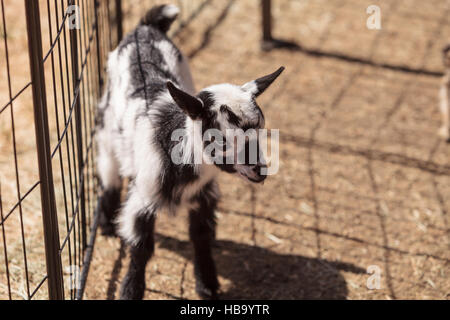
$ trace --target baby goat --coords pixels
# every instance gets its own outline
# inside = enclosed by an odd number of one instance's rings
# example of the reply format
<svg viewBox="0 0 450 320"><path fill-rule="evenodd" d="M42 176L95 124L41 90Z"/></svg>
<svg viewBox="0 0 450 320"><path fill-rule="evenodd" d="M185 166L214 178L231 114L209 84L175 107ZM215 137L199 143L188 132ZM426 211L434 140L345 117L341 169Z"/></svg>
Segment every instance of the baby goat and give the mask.
<svg viewBox="0 0 450 320"><path fill-rule="evenodd" d="M446 69L444 76L442 80L440 95L440 107L443 119L443 124L439 132L439 133L446 141L450 143L450 44L444 48L443 53L444 65Z"/></svg>
<svg viewBox="0 0 450 320"><path fill-rule="evenodd" d="M130 247L131 262L121 288L121 299L142 299L145 291L145 268L154 251L154 229L157 212L166 207L172 213L182 206L189 210L189 234L195 250L194 265L197 293L204 298L216 299L219 286L211 250L211 245L215 235L215 220L214 213L219 196L215 178L219 171L238 175L254 183L263 182L266 177L263 173L264 159L258 158L257 163L230 164L229 145L234 152L248 154L248 136L244 148L240 148L231 141L224 143L227 129L259 129L264 127L265 121L263 114L255 99L267 89L282 72L282 68L272 74L240 86L228 84L215 85L205 89L196 95L187 60L174 44L167 38L166 34L179 12L177 6L163 5L150 10L137 28L124 39L116 50L110 54L108 62L108 82L106 91L100 102L97 127L98 159L98 170L103 190L100 202L100 224L105 235L114 235L116 224L118 234ZM128 196L124 204L119 203L123 177L130 180ZM219 151L217 155L228 161L212 161L212 155L204 151L213 144ZM206 142L202 137L209 129L221 133L221 137ZM172 159L180 150L176 149L181 143L183 163L177 163ZM177 129L184 129L185 135L178 141L174 141L173 134ZM201 163L193 162L199 148Z"/></svg>

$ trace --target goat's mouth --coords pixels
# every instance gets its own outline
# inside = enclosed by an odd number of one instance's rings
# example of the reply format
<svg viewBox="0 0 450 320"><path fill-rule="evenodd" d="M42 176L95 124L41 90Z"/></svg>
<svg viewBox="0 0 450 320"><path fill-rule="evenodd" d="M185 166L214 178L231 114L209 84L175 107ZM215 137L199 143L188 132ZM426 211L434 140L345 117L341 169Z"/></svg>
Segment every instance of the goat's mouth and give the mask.
<svg viewBox="0 0 450 320"><path fill-rule="evenodd" d="M265 180L266 180L267 176L257 175L253 175L251 176L247 174L244 172L238 171L239 176L243 179L252 183L257 184L264 184Z"/></svg>

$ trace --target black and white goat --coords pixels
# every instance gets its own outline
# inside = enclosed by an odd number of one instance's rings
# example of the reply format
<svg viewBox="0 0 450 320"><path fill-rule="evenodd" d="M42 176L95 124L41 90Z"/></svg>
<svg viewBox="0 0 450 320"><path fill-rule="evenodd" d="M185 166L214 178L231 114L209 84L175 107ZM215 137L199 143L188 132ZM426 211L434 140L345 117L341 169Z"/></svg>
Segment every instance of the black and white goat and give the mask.
<svg viewBox="0 0 450 320"><path fill-rule="evenodd" d="M154 7L142 20L139 26L123 40L117 49L110 54L108 64L108 80L107 89L100 103L97 139L98 145L98 170L103 190L101 201L100 224L105 235L114 235L117 225L117 233L130 247L131 263L121 288L121 299L142 299L145 288L145 268L154 251L154 229L157 212L164 207L173 212L182 206L189 210L189 234L195 250L194 260L197 292L202 298L216 298L219 285L210 247L215 236L215 210L218 199L218 190L215 180L217 173L221 171L239 175L252 182L263 182L266 177L262 173L264 162L232 164L228 161L211 163L211 156L204 151L211 143L223 149L223 159L227 158L227 148L220 139L204 142L203 135L210 128L225 134L227 129L262 129L265 123L264 116L255 99L267 89L282 72L284 67L273 74L240 86L228 84L215 85L205 89L196 95L187 60L166 35L172 23L178 15L178 7L171 5ZM127 199L122 205L120 199L122 178L128 178L130 182ZM178 163L173 161L174 150L180 143L183 147L182 158L189 161ZM178 142L173 140L173 132L181 128L186 132L185 136ZM192 161L199 147L203 162L199 163Z"/></svg>
<svg viewBox="0 0 450 320"><path fill-rule="evenodd" d="M444 48L443 53L443 58L445 69L445 73L442 79L441 85L440 96L440 107L442 115L443 121L442 127L440 129L439 133L446 141L450 143L450 44Z"/></svg>

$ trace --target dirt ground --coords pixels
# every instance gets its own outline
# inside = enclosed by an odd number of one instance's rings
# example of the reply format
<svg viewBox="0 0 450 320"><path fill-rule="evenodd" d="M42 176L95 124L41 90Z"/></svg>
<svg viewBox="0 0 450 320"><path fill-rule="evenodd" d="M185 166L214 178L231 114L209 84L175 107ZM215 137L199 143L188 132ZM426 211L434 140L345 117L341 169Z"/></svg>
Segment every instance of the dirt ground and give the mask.
<svg viewBox="0 0 450 320"><path fill-rule="evenodd" d="M214 251L224 299L446 299L450 298L448 225L450 205L449 161L450 147L436 136L440 121L437 96L439 77L374 66L379 63L442 73L440 50L450 38L450 4L446 1L347 1L275 1L275 36L295 41L305 50L261 52L259 46L259 9L257 1L214 1L175 41L191 59L191 65L198 88L220 82L242 83L270 72L282 65L286 66L286 73L259 101L266 115L268 128L280 129L280 172L269 179L263 187L255 187L225 175L220 179L223 197L218 214L218 242ZM186 218L182 213L175 220L163 213L159 217L156 255L148 266L146 299L197 299L194 289L192 250L188 240ZM87 299L115 299L127 266L126 251L117 240L99 237L86 295ZM376 3L382 8L382 31L367 30L365 8ZM371 265L381 270L381 289L367 289L367 270ZM359 58L372 64L347 61L344 56Z"/></svg>
<svg viewBox="0 0 450 320"><path fill-rule="evenodd" d="M277 50L266 52L260 51L260 1L213 0L191 24L173 39L189 57L197 88L223 82L241 84L285 66L286 72L258 101L266 116L267 129L280 129L280 171L262 186L249 185L236 178L224 175L220 177L222 197L218 217L217 243L214 249L223 299L450 299L449 236L450 190L450 147L436 135L441 122L438 107L439 77L435 74L442 72L441 49L450 39L450 1L442 0L274 0L274 36L294 42L301 46L297 51ZM146 299L196 299L192 260L193 252L188 239L186 215L181 212L175 219L162 212L158 218L156 254L148 266ZM127 252L119 240L98 236L86 292L85 299L117 299L121 281L128 266ZM382 11L382 30L368 30L366 7L378 4ZM368 290L368 269L381 271L380 289Z"/></svg>

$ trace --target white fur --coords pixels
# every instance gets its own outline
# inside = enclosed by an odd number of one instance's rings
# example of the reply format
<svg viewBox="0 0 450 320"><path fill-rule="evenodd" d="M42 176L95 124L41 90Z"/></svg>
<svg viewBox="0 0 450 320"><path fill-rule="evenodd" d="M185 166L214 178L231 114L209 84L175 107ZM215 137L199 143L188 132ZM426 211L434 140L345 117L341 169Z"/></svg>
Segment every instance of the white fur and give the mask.
<svg viewBox="0 0 450 320"><path fill-rule="evenodd" d="M163 40L155 43L155 47L163 53L163 57L165 62L169 68L169 70L174 70L177 77L180 81L183 90L192 95L195 95L196 92L194 82L190 70L188 62L186 57L181 53L181 63L178 59L178 53L174 47L168 40Z"/></svg>
<svg viewBox="0 0 450 320"><path fill-rule="evenodd" d="M169 41L165 40L160 40L162 41L155 42L154 46L163 54L163 57L164 61L168 67L169 70L177 70L179 62L178 61L178 56L177 52L174 47Z"/></svg>
<svg viewBox="0 0 450 320"><path fill-rule="evenodd" d="M148 201L149 197L142 197L140 193L136 188L132 187L129 193L129 197L123 207L119 216L118 215L117 224L119 227L118 232L120 236L131 244L136 244L139 240L134 229L136 220L139 216L141 214L149 211L144 211L142 210L150 208L152 204Z"/></svg>
<svg viewBox="0 0 450 320"><path fill-rule="evenodd" d="M118 188L121 184L121 180L119 174L119 164L115 158L113 148L108 137L108 135L102 132L97 135L97 142L99 150L98 160L97 161L98 173L104 188Z"/></svg>
<svg viewBox="0 0 450 320"><path fill-rule="evenodd" d="M242 87L230 84L220 84L211 86L204 89L214 93L214 98L221 103L214 106L214 107L218 113L218 120L221 125L221 129L224 130L228 128L236 127L230 124L229 124L225 116L219 110L222 105L226 105L238 116L248 123L258 123L262 115L256 112L252 103L252 92L243 89Z"/></svg>
<svg viewBox="0 0 450 320"><path fill-rule="evenodd" d="M180 12L179 8L177 6L173 5L166 5L163 10L162 14L166 17L172 19L173 19L178 16L178 15Z"/></svg>
<svg viewBox="0 0 450 320"><path fill-rule="evenodd" d="M251 81L242 86L242 88L243 90L248 92L253 95L256 95L258 91L258 87L255 81Z"/></svg>

